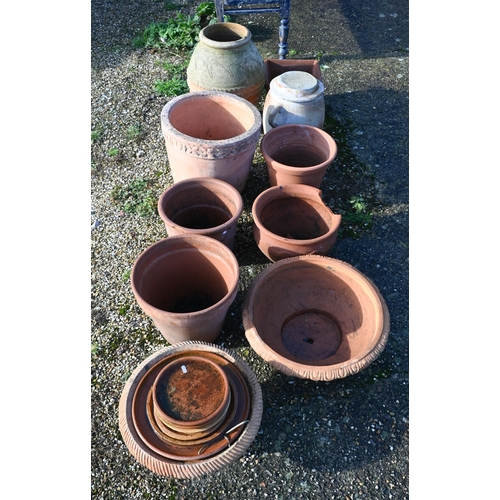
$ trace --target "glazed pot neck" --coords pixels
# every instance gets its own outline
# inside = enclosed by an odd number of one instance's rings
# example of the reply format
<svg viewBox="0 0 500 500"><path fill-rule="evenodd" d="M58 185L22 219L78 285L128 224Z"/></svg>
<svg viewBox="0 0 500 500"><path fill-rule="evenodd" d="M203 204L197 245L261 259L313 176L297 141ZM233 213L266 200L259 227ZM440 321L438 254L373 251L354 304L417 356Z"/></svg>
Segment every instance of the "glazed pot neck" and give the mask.
<svg viewBox="0 0 500 500"><path fill-rule="evenodd" d="M209 47L220 49L235 49L247 44L251 41L251 33L245 26L235 23L216 23L211 25L210 25L201 30L199 36L200 42Z"/></svg>

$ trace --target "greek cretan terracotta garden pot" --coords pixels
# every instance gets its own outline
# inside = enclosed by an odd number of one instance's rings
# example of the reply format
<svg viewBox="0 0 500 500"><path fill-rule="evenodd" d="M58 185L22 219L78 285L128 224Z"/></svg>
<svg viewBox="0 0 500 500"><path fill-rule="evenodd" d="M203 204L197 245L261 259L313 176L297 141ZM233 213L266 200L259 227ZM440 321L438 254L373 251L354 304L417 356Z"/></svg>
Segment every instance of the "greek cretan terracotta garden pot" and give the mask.
<svg viewBox="0 0 500 500"><path fill-rule="evenodd" d="M278 370L288 375L308 379L325 381L345 377L363 370L381 354L387 342L390 326L389 312L385 302L376 286L365 276L347 263L324 256L308 255L281 260L269 266L254 279L246 295L243 310L243 322L247 339L256 353Z"/></svg>
<svg viewBox="0 0 500 500"><path fill-rule="evenodd" d="M337 146L333 138L327 133L319 128L307 125L295 124L286 124L272 129L263 136L260 148L266 162L271 186L290 184L306 184L319 188L327 169L331 165L337 154Z"/></svg>
<svg viewBox="0 0 500 500"><path fill-rule="evenodd" d="M300 255L313 254L326 255L335 243L341 221L341 216L333 213L322 201L320 190L311 186L300 184L292 184L272 187L262 192L255 200L252 207L254 239L262 252L272 261Z"/></svg>
<svg viewBox="0 0 500 500"><path fill-rule="evenodd" d="M303 124L323 128L325 116L324 88L323 83L307 72L299 71L290 71L277 76L271 81L270 88L265 100L263 110L263 130L265 134L273 128L287 124Z"/></svg>
<svg viewBox="0 0 500 500"><path fill-rule="evenodd" d="M207 26L199 32L199 42L194 49L187 68L187 82L191 91L212 90L227 92L243 97L256 106L259 102L265 82L264 62L259 52L251 40L251 32L244 26L236 23L222 22Z"/></svg>
<svg viewBox="0 0 500 500"><path fill-rule="evenodd" d="M290 71L300 71L309 73L322 83L322 76L319 61L315 59L308 60L308 59L264 59L265 79L265 87L266 91L269 91L271 81L284 73Z"/></svg>
<svg viewBox="0 0 500 500"><path fill-rule="evenodd" d="M212 91L201 91L181 95L168 102L163 109L161 115L161 125L166 147L171 172L175 183L190 178L206 177L217 178L229 183L241 193L247 181L255 151L260 136L262 120L258 109L245 99L229 93Z"/></svg>
<svg viewBox="0 0 500 500"><path fill-rule="evenodd" d="M201 235L179 235L166 238L155 243L145 250L135 261L131 275L131 286L136 299L142 310L151 318L166 340L171 344L189 340L214 341L220 333L228 309L236 297L239 277L239 265L232 251L224 244L210 237Z"/></svg>
<svg viewBox="0 0 500 500"><path fill-rule="evenodd" d="M240 459L255 439L260 425L263 407L261 388L255 375L247 364L237 355L224 348L208 343L187 341L163 349L151 355L136 368L126 383L119 402L119 428L126 446L139 463L159 475L178 478L192 478L217 471Z"/></svg>
<svg viewBox="0 0 500 500"><path fill-rule="evenodd" d="M242 213L243 207L243 201L241 195L237 189L224 181L214 178L193 178L178 182L168 188L160 197L158 201L158 212L164 223L169 236L184 234L199 234L217 239L233 250L238 220Z"/></svg>

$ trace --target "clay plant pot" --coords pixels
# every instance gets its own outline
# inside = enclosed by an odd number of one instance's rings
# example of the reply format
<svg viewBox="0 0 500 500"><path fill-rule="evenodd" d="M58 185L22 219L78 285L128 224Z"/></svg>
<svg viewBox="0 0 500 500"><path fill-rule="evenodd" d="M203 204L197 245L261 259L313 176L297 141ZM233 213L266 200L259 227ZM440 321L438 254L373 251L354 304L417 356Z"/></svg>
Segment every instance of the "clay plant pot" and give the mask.
<svg viewBox="0 0 500 500"><path fill-rule="evenodd" d="M229 93L212 91L201 91L181 95L168 102L164 107L161 114L161 127L165 142L171 172L175 183L186 179L202 177L218 178L232 185L241 193L248 177L257 144L260 137L262 118L257 108L245 99Z"/></svg>
<svg viewBox="0 0 500 500"><path fill-rule="evenodd" d="M291 184L272 187L262 192L255 200L252 207L254 239L262 252L273 262L286 258L300 255L313 254L326 255L335 243L341 221L341 215L334 214L322 201L320 189L301 184Z"/></svg>
<svg viewBox="0 0 500 500"><path fill-rule="evenodd" d="M201 235L179 235L166 238L155 243L141 253L134 264L131 275L131 286L136 299L142 310L151 318L166 340L171 344L189 340L214 341L220 333L228 309L236 297L239 277L239 265L232 251L222 243L212 238Z"/></svg>
<svg viewBox="0 0 500 500"><path fill-rule="evenodd" d="M278 370L288 375L308 379L325 381L345 377L363 370L378 357L384 349L389 335L390 321L388 308L378 289L368 278L347 263L329 257L308 255L281 260L269 266L254 279L246 295L243 310L243 322L247 339L256 353Z"/></svg>
<svg viewBox="0 0 500 500"><path fill-rule="evenodd" d="M303 124L313 126L322 129L324 125L325 113L324 88L323 83L307 72L299 71L288 71L276 77L271 81L270 88L265 100L263 110L263 130L265 134L273 128L287 124Z"/></svg>
<svg viewBox="0 0 500 500"><path fill-rule="evenodd" d="M322 83L322 76L319 61L317 60L295 59L264 59L265 79L265 87L266 91L269 91L271 81L284 73L290 71L301 71L309 73Z"/></svg>
<svg viewBox="0 0 500 500"><path fill-rule="evenodd" d="M326 132L316 127L298 124L286 124L272 129L263 136L260 148L266 162L270 184L274 186L288 184L305 184L319 188L327 169L331 165L337 154L337 146L333 138Z"/></svg>
<svg viewBox="0 0 500 500"><path fill-rule="evenodd" d="M198 234L211 237L225 244L228 248L233 249L238 220L243 210L243 201L241 195L236 188L222 180L214 178L194 178L178 182L167 189L160 197L158 201L158 212L165 225L167 234L171 236L182 234Z"/></svg>
<svg viewBox="0 0 500 500"><path fill-rule="evenodd" d="M247 364L237 355L224 348L203 342L185 342L159 350L147 358L135 369L125 384L119 403L119 428L125 445L138 462L152 471L163 476L179 478L191 478L215 472L237 461L247 450L257 435L261 421L263 405L261 388L255 375ZM231 396L229 409L217 429L204 436L174 432L175 439L162 432L155 417L151 394L161 372L173 363L185 365L189 373L189 359L194 357L201 363L214 363L223 373L229 382ZM185 399L189 398L189 388L180 383L177 388ZM224 384L216 383L216 392L223 389Z"/></svg>
<svg viewBox="0 0 500 500"><path fill-rule="evenodd" d="M222 22L207 26L199 32L199 42L194 49L187 68L187 83L191 92L203 90L213 90L231 93L242 97L253 104L258 105L265 82L264 62L258 50L251 40L251 32L244 26L236 23Z"/></svg>

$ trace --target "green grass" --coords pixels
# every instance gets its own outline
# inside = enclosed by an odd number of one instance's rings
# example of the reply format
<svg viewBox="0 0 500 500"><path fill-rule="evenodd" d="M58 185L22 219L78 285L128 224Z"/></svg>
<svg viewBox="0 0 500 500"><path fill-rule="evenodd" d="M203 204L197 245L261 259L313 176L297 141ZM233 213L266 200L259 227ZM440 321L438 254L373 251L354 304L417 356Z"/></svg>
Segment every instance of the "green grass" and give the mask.
<svg viewBox="0 0 500 500"><path fill-rule="evenodd" d="M108 151L108 156L111 157L115 157L119 154L119 150L117 148L113 148Z"/></svg>
<svg viewBox="0 0 500 500"><path fill-rule="evenodd" d="M127 130L127 138L130 140L134 140L139 138L143 135L143 131L141 126L139 125L131 125Z"/></svg>
<svg viewBox="0 0 500 500"><path fill-rule="evenodd" d="M103 128L100 126L98 126L95 130L91 131L91 141L94 141L92 142L99 140L102 136L103 132Z"/></svg>
<svg viewBox="0 0 500 500"><path fill-rule="evenodd" d="M187 93L189 92L189 88L187 84L186 80L176 77L169 80L157 80L155 83L154 88L157 93L163 96L172 97Z"/></svg>
<svg viewBox="0 0 500 500"><path fill-rule="evenodd" d="M152 187L151 182L145 179L136 179L128 185L124 186L115 186L111 192L111 197L114 202L121 207L122 210L127 213L135 213L145 217L157 214L157 197L154 193Z"/></svg>

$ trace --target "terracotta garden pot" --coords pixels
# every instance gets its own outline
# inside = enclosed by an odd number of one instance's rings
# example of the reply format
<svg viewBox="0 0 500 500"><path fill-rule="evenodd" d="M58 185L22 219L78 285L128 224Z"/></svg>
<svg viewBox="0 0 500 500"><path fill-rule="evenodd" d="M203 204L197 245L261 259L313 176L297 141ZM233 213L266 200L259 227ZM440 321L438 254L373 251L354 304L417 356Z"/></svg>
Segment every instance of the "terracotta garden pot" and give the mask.
<svg viewBox="0 0 500 500"><path fill-rule="evenodd" d="M264 62L258 50L251 40L251 32L244 26L236 23L222 22L207 26L200 31L199 42L194 49L187 68L187 81L190 91L213 90L233 93L246 99L256 106L259 102L265 82Z"/></svg>
<svg viewBox="0 0 500 500"><path fill-rule="evenodd" d="M262 192L255 200L252 207L254 238L261 251L272 261L300 255L313 254L326 255L333 246L336 240L341 220L341 215L334 214L322 201L320 189L301 184L292 184L272 187Z"/></svg>
<svg viewBox="0 0 500 500"><path fill-rule="evenodd" d="M126 446L138 462L157 474L178 478L192 478L217 471L240 459L255 439L260 425L263 407L261 388L255 375L247 364L237 355L223 348L205 342L184 342L163 349L151 355L136 368L126 383L119 402L119 428ZM174 431L163 425L155 415L155 406L152 396L153 389L163 382L169 385L169 380L178 393L179 402L192 401L194 406L200 403L204 409L211 395L225 397L227 387L224 382L224 377L229 383L230 404L221 422L207 433L186 433ZM188 377L192 366L193 357L200 364L217 368L205 381L212 385L213 391L192 392L189 381L170 380L170 376L185 375L174 368L184 366ZM192 382L196 385L201 383L199 375L194 370ZM216 372L224 374L220 381L217 377ZM171 365L173 369L165 375Z"/></svg>
<svg viewBox="0 0 500 500"><path fill-rule="evenodd" d="M217 239L233 250L238 220L242 213L243 207L243 201L241 195L236 188L222 180L213 178L194 178L178 182L167 189L160 197L158 203L158 212L164 223L169 236L184 234L199 234Z"/></svg>
<svg viewBox="0 0 500 500"><path fill-rule="evenodd" d="M290 71L277 76L271 81L270 90L267 94L263 109L263 130L266 134L273 128L287 124L303 124L323 128L325 116L324 88L323 83L307 72L299 71Z"/></svg>
<svg viewBox="0 0 500 500"><path fill-rule="evenodd" d="M136 260L132 269L131 280L132 290L141 309L149 316L168 342L172 344L188 340L214 341L220 333L228 309L236 297L239 277L239 265L232 251L222 243L212 238L201 235L179 235L163 239L147 248Z"/></svg>
<svg viewBox="0 0 500 500"><path fill-rule="evenodd" d="M299 71L306 72L314 76L317 80L322 81L322 76L319 62L318 60L296 59L264 59L265 79L265 87L266 91L269 91L271 81L284 73L290 71Z"/></svg>
<svg viewBox="0 0 500 500"><path fill-rule="evenodd" d="M173 99L166 104L161 113L161 125L164 138L170 167L174 182L192 178L205 177L217 178L228 182L240 192L244 189L250 170L256 147L260 137L262 118L256 107L241 97L223 92L207 91L184 94Z"/></svg>
<svg viewBox="0 0 500 500"><path fill-rule="evenodd" d="M319 188L327 169L331 165L337 154L337 146L333 138L326 132L318 128L307 125L287 124L272 129L263 136L260 148L266 162L271 186L290 184L306 184Z"/></svg>
<svg viewBox="0 0 500 500"><path fill-rule="evenodd" d="M256 353L278 370L288 375L315 380L330 380L354 374L365 368L376 359L384 349L388 338L390 325L389 312L385 302L375 285L365 276L347 263L329 257L308 255L281 260L269 266L254 279L246 295L243 310L243 322L247 339Z"/></svg>

